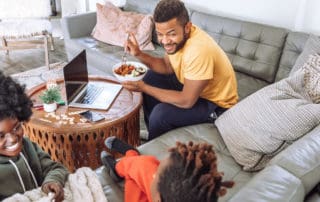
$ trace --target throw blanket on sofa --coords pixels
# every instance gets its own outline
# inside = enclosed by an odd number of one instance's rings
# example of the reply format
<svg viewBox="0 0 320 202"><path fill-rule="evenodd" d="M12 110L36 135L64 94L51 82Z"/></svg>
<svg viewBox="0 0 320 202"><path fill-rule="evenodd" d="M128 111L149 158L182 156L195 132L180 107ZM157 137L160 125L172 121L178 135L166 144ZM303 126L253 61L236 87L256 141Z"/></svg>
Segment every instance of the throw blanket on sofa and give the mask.
<svg viewBox="0 0 320 202"><path fill-rule="evenodd" d="M84 167L76 170L76 173L70 174L64 188L64 198L65 196L64 202L108 202L105 196L101 185L96 174L90 168ZM4 202L52 202L53 194L49 193L48 195L41 191L40 186L39 188L25 192L24 194L16 194L4 200Z"/></svg>

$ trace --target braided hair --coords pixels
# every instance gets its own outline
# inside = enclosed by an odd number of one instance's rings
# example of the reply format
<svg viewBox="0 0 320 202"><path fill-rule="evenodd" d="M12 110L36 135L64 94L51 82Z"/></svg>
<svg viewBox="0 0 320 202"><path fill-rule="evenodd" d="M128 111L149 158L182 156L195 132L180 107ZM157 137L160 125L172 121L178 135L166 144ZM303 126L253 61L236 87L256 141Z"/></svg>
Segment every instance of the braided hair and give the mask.
<svg viewBox="0 0 320 202"><path fill-rule="evenodd" d="M9 76L5 76L1 71L0 74L0 121L5 119L8 118L16 118L20 121L27 121L30 117L32 114L32 102L29 97L25 94L24 89L25 91L25 86L22 86L16 82L10 77Z"/></svg>
<svg viewBox="0 0 320 202"><path fill-rule="evenodd" d="M234 181L222 181L223 173L217 171L217 157L211 145L205 144L194 144L190 141L187 145L179 142L177 142L175 147L169 149L170 154L169 159L170 162L159 175L159 179L157 187L160 194L161 200L163 202L194 202L198 201L205 202L213 202L217 201L218 197L226 194L226 188L230 188L234 185Z"/></svg>

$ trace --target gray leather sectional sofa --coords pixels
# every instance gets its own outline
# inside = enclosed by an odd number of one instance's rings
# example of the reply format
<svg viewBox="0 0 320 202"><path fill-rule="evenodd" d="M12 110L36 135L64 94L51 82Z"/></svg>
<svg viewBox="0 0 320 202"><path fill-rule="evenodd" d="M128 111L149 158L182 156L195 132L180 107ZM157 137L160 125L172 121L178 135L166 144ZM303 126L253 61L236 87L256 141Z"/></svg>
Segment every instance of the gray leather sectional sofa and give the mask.
<svg viewBox="0 0 320 202"><path fill-rule="evenodd" d="M138 147L140 153L154 155L161 159L165 157L167 149L174 145L176 141L182 141L207 142L214 145L219 160L218 167L225 172L225 179L231 179L235 181L235 187L227 191L227 195L219 199L219 201L233 201L237 202L244 201L272 201L276 202L291 201L320 201L319 195L313 194L307 200L306 196L320 180L320 125L275 156L265 168L258 172L245 172L230 154L217 128L212 124L200 124L181 128L171 131L157 138ZM236 72L238 83L238 90L241 99L266 86L287 77L297 58L302 51L310 34L293 32L286 29L217 16L213 14L207 14L190 8L191 21L206 31L215 39L228 55ZM86 47L90 67L111 75L111 66L120 61L123 48L109 45L96 41L89 36L96 22L95 12L62 18L62 22L68 56L71 58L82 49ZM112 202L123 201L123 185L114 183L106 173L103 167L96 170L99 176L108 200ZM124 9L144 13L152 13L158 0L128 0ZM163 52L161 47L156 46L156 50L149 53L160 56Z"/></svg>

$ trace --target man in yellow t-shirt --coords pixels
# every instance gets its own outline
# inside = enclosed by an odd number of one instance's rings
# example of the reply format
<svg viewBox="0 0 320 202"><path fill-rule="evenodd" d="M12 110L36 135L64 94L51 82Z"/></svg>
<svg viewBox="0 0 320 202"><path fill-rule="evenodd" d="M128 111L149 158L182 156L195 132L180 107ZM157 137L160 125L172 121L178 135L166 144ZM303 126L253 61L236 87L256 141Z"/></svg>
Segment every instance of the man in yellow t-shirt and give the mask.
<svg viewBox="0 0 320 202"><path fill-rule="evenodd" d="M163 58L157 58L145 53L141 51L134 36L131 32L125 46L127 50L150 68L143 80L134 82L123 82L122 85L126 88L130 90L143 92L143 104L145 120L149 133L149 140L154 138L172 129L184 126L202 123L209 122L238 102L237 85L234 71L226 54L208 34L190 22L187 10L181 0L161 0L156 7L154 13L154 18L156 31L159 43L162 45L166 52Z"/></svg>

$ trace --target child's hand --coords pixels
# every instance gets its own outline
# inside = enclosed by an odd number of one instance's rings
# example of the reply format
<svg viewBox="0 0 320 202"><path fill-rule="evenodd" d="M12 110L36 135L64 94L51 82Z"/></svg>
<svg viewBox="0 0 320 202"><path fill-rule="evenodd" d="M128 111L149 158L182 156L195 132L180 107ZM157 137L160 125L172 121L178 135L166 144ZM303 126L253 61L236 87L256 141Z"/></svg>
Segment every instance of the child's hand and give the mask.
<svg viewBox="0 0 320 202"><path fill-rule="evenodd" d="M54 196L55 202L61 202L64 198L64 192L63 188L59 183L55 182L49 182L42 185L42 191L46 193L47 195L49 192L53 192L54 194Z"/></svg>

